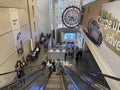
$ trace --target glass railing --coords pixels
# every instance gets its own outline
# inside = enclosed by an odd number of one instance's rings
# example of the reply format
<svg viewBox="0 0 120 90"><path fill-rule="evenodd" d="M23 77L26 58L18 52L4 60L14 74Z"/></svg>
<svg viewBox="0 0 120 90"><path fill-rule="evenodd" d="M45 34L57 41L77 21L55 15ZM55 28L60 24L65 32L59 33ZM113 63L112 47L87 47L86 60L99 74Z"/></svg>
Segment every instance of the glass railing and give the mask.
<svg viewBox="0 0 120 90"><path fill-rule="evenodd" d="M16 71L10 71L12 72L8 72L0 74L0 87L2 87L6 85L7 84L12 83L10 82L16 79L16 75L17 75Z"/></svg>
<svg viewBox="0 0 120 90"><path fill-rule="evenodd" d="M70 68L65 67L65 72L66 70L67 74L69 77L76 90L96 90L96 89L92 87L92 86L88 84L80 78L78 78L80 77L75 74L77 73L75 73L69 69Z"/></svg>
<svg viewBox="0 0 120 90"><path fill-rule="evenodd" d="M0 79L2 84L0 88L0 90L31 90L29 89L25 89L28 88L33 88L29 86L34 83L33 82L35 83L36 80L39 80L39 85L37 86L41 85L44 80L49 74L50 73L48 69L43 69L45 70L41 69L41 66L40 65L36 65L34 66L33 66L25 68L25 73L26 73L28 74L20 79L17 79L16 76L17 76L16 73L17 75L16 71L7 72L7 73L0 74ZM7 79L9 81L10 82L6 83Z"/></svg>
<svg viewBox="0 0 120 90"><path fill-rule="evenodd" d="M69 76L67 75L69 75L66 71L64 67L63 66L62 72L62 76L64 84L65 90L76 90L74 86L69 78Z"/></svg>
<svg viewBox="0 0 120 90"><path fill-rule="evenodd" d="M12 71L0 74L0 87L2 87L16 80L17 80L17 73L14 69L14 71ZM26 74L27 75L34 72L39 69L40 69L41 65L34 65L36 66L32 66L26 67L25 66L24 71Z"/></svg>
<svg viewBox="0 0 120 90"><path fill-rule="evenodd" d="M115 77L110 76L105 74L97 73L97 74L93 72L88 71L77 67L72 68L67 66L63 66L62 74L64 85L66 90L110 90L109 86L105 83L107 83L105 79L102 77L106 77L110 80L117 81L115 80L120 81L120 79ZM3 84L3 85L0 89L1 90L43 90L49 78L51 71L48 69L44 69L44 70L40 68L40 65L36 65L36 66L27 67L25 71L26 72L30 72L27 75L22 78L18 80L17 79L16 77L15 79L16 73L17 72L13 71L2 74L0 74L0 79ZM9 82L8 82L6 86L4 83L5 81L5 84L7 80L10 81L10 79L15 81ZM119 89L114 89L117 90ZM113 84L114 86L114 83ZM35 89L36 88L38 89Z"/></svg>
<svg viewBox="0 0 120 90"><path fill-rule="evenodd" d="M69 69L72 72L75 73L76 77L78 77L80 80L82 80L83 82L86 83L86 84L91 87L91 90L93 89L93 90L97 90L98 89L98 90L110 90L108 87L106 87L99 82L98 82L100 80L101 82L105 83L105 81L104 81L105 79L102 79L101 78L99 79L99 78L96 78L96 79L92 77L89 76L81 72L80 71L74 70L70 68L68 66L67 69ZM98 79L98 80L97 79ZM97 80L97 81L96 80ZM87 90L87 89L86 90Z"/></svg>
<svg viewBox="0 0 120 90"><path fill-rule="evenodd" d="M82 68L78 67L75 67L75 69L79 75L80 74L82 73L82 75L83 75L89 79L89 78L93 80L91 81L96 81L94 82L98 83L107 88L110 89L108 83L107 84L106 80L103 75L98 74L92 71L86 70ZM83 76L83 78L84 78L84 77Z"/></svg>
<svg viewBox="0 0 120 90"><path fill-rule="evenodd" d="M95 72L86 70L82 68L74 66L75 67L71 66L70 67L68 66L66 67L74 73L85 82L90 85L94 88L96 88L102 90L119 90L120 87L119 86L120 78L108 75L104 74L100 72Z"/></svg>

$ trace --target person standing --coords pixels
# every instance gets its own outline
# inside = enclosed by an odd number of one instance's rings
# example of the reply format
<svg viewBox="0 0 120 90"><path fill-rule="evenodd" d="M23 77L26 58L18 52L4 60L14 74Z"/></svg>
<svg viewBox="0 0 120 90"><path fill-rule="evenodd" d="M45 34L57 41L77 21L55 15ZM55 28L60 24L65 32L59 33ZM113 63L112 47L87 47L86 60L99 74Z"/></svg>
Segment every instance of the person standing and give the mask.
<svg viewBox="0 0 120 90"><path fill-rule="evenodd" d="M79 50L78 53L79 58L81 61L82 63L82 54L83 56L82 50Z"/></svg>
<svg viewBox="0 0 120 90"><path fill-rule="evenodd" d="M47 51L48 47L48 42L45 38L44 44L44 48L45 52Z"/></svg>
<svg viewBox="0 0 120 90"><path fill-rule="evenodd" d="M67 57L67 52L65 52L65 62Z"/></svg>
<svg viewBox="0 0 120 90"><path fill-rule="evenodd" d="M59 75L60 74L61 64L60 60L58 59L57 58L56 67L56 73Z"/></svg>
<svg viewBox="0 0 120 90"><path fill-rule="evenodd" d="M75 58L76 64L77 66L78 64L78 56L77 54Z"/></svg>
<svg viewBox="0 0 120 90"><path fill-rule="evenodd" d="M52 60L53 72L57 71L56 70L55 64L55 60Z"/></svg>
<svg viewBox="0 0 120 90"><path fill-rule="evenodd" d="M15 69L17 72L17 78L19 79L23 77L24 76L25 76L24 70L23 69L23 65L21 61L19 60L16 62ZM25 82L25 80L23 80L24 84ZM21 84L23 82L21 81L20 81Z"/></svg>

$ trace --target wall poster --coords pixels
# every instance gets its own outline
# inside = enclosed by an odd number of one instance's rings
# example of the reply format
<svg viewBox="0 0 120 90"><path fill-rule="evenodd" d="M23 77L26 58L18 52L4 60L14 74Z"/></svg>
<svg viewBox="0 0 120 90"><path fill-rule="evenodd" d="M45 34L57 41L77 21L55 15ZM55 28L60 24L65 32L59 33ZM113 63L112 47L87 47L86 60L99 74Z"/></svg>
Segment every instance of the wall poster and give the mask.
<svg viewBox="0 0 120 90"><path fill-rule="evenodd" d="M19 17L18 13L18 9L14 8L9 8L10 15L11 21L11 23L13 31L14 36L15 44L17 51L18 54L22 54L23 52L23 46L21 34L22 34L20 30Z"/></svg>
<svg viewBox="0 0 120 90"><path fill-rule="evenodd" d="M100 11L98 19L99 24L101 29L103 33L104 38L103 40L106 46L119 56L120 56L120 13L118 8L120 8L119 5L120 5L120 1L116 1L118 2L107 3L102 5L102 9Z"/></svg>

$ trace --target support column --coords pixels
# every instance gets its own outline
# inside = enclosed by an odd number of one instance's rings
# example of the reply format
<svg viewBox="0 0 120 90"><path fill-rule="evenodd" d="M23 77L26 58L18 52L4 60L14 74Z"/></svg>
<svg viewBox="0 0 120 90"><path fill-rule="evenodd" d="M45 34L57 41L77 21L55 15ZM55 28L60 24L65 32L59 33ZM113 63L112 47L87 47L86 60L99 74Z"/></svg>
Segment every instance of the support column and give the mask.
<svg viewBox="0 0 120 90"><path fill-rule="evenodd" d="M56 27L57 27L56 23L57 19L56 15L57 13L56 14L57 8L56 10L57 6L57 2L54 2L53 5L53 31L54 29L53 33L54 31L53 35L54 33L53 41L53 45L56 45Z"/></svg>

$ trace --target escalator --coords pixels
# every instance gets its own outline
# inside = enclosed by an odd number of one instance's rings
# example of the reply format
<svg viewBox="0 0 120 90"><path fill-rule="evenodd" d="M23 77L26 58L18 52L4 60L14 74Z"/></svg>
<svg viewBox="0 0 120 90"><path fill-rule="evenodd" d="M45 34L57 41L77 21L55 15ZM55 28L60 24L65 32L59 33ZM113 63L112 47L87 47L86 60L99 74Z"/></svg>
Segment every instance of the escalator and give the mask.
<svg viewBox="0 0 120 90"><path fill-rule="evenodd" d="M95 75L91 76L89 75L91 74L86 73L87 71L86 72L81 70L80 68L73 66L65 66L63 65L60 75L56 74L56 73L51 71L48 69L42 69L38 67L35 67L35 70L33 71L29 74L19 80L14 81L7 85L1 88L0 89L1 90L110 90L109 86L107 86L106 82L103 82L105 81L101 79L103 78L95 78ZM20 81L24 80L25 80L25 84L21 86L19 86L20 82Z"/></svg>
<svg viewBox="0 0 120 90"><path fill-rule="evenodd" d="M44 90L65 90L64 87L63 80L62 79L62 75L60 75L62 74L58 75L54 72L52 72L51 76L49 77L51 78L49 78Z"/></svg>
<svg viewBox="0 0 120 90"><path fill-rule="evenodd" d="M65 69L67 73L67 75L68 75L76 90L98 90L92 87L90 86L92 85L90 85L85 82L80 78L75 74L77 73L75 73L66 67Z"/></svg>
<svg viewBox="0 0 120 90"><path fill-rule="evenodd" d="M82 81L92 88L93 89L87 88L90 90L110 90L110 89L105 79L104 77L103 79L103 76L98 75L95 73L89 72L79 67L77 67L72 65L70 66L65 66L67 70L68 70L73 73L75 73L75 76L79 78L80 79L79 82L81 80ZM82 86L84 86L83 84ZM82 90L84 90L83 88ZM86 88L85 90L87 90Z"/></svg>
<svg viewBox="0 0 120 90"><path fill-rule="evenodd" d="M40 84L41 85L42 85L45 79L48 78L51 72L47 69L42 70L40 65L36 65L25 69L25 72L27 72L27 75L19 79L16 79L6 85L5 85L1 87L0 86L0 90L38 90L34 88L41 88ZM0 77L4 77L3 76L7 78L8 77L12 74L16 74L16 71L12 72L5 74L1 76ZM25 81L24 83L22 82Z"/></svg>

